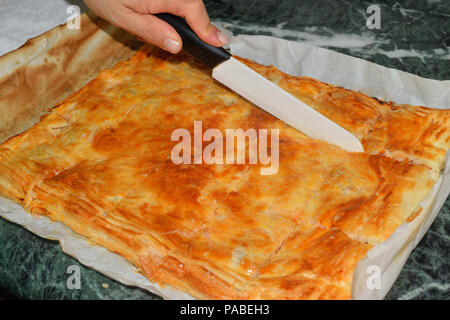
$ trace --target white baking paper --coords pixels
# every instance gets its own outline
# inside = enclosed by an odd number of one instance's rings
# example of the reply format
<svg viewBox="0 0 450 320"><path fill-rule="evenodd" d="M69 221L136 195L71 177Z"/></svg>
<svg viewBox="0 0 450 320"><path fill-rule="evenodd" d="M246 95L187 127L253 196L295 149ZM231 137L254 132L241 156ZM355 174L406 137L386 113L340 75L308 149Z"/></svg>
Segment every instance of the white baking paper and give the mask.
<svg viewBox="0 0 450 320"><path fill-rule="evenodd" d="M421 78L417 76L396 70L383 67L363 60L320 48L267 36L254 36L242 35L232 38L230 47L232 54L251 59L259 63L267 65L271 64L291 75L300 75L312 77L331 84L359 91L381 99L416 105L424 105L436 108L450 108L450 81L439 81ZM353 299L382 299L395 281L407 258L429 227L445 201L450 191L450 162L447 157L445 172L422 204L424 210L410 223L406 223L399 227L387 241L373 248L364 259L359 262L355 272L353 284ZM63 251L79 260L83 264L127 285L137 286L155 293L166 299L193 299L188 294L151 283L133 266L124 259L104 248L91 244L59 222L51 222L48 218L30 215L19 205L0 196L0 216L23 226L32 232L45 238L59 240ZM366 273L369 266L379 267L381 274L381 289L369 289L367 283L371 274Z"/></svg>
<svg viewBox="0 0 450 320"><path fill-rule="evenodd" d="M68 19L72 17L74 10L73 6L78 9L79 8L80 13L85 12L87 8L82 0L0 0L0 19L1 23L0 32L0 56L20 47L29 39L37 36L61 24L66 23Z"/></svg>

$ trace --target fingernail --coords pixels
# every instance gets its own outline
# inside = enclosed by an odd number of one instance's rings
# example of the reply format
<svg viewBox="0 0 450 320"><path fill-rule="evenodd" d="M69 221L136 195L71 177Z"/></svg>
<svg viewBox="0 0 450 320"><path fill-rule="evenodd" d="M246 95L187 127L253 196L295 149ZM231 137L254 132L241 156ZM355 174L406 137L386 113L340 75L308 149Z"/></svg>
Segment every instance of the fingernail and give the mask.
<svg viewBox="0 0 450 320"><path fill-rule="evenodd" d="M177 53L180 49L181 45L180 42L176 41L172 39L167 39L163 41L163 48L172 53Z"/></svg>
<svg viewBox="0 0 450 320"><path fill-rule="evenodd" d="M224 45L228 43L229 41L228 37L226 37L226 35L220 31L217 31L217 37L222 44Z"/></svg>

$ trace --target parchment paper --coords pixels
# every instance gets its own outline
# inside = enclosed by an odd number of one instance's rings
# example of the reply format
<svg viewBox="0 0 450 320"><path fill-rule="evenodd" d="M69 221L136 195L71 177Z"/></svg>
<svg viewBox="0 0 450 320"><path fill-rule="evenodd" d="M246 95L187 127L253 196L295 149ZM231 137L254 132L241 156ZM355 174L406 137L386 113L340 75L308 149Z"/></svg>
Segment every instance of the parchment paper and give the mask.
<svg viewBox="0 0 450 320"><path fill-rule="evenodd" d="M233 38L230 47L232 53L266 65L272 64L288 74L309 76L331 84L362 92L381 99L416 105L423 105L436 108L450 108L450 81L439 81L421 78L417 76L396 70L387 68L362 60L324 49L272 37L242 35ZM422 203L423 211L410 223L406 223L399 227L388 240L370 250L365 258L358 263L353 280L353 299L382 299L395 281L410 253L426 232L450 193L450 162L447 156L445 171L428 196ZM81 236L76 234L59 222L52 222L46 217L30 215L19 205L7 199L0 197L0 216L23 226L32 232L45 238L58 240L64 252L74 257L82 263L124 284L141 287L157 294L166 299L193 299L188 294L166 287L151 283L133 266L124 259L102 247L90 244ZM372 274L367 273L367 266L377 266L381 273L381 289L368 289L367 282Z"/></svg>

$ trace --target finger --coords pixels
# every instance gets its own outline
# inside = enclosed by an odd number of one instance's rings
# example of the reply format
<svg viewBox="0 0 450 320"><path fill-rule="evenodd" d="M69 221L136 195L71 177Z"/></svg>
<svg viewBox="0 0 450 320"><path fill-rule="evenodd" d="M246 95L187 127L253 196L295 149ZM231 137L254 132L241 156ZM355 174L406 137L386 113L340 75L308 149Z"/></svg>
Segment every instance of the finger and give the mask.
<svg viewBox="0 0 450 320"><path fill-rule="evenodd" d="M146 14L142 14L131 11L130 12L122 16L119 23L121 27L145 41L145 42L153 44L163 49L172 53L178 53L182 48L182 41L175 29L165 22L152 15Z"/></svg>
<svg viewBox="0 0 450 320"><path fill-rule="evenodd" d="M222 46L229 42L228 38L216 27L211 24L210 20L205 7L201 0L149 0L145 1L141 1L139 7L133 8L140 12L144 10L149 13L153 14L162 13L171 13L185 18L189 25L199 37L202 40L214 46Z"/></svg>
<svg viewBox="0 0 450 320"><path fill-rule="evenodd" d="M208 43L215 46L222 46L229 42L225 35L222 34L219 29L214 26L211 22L205 7L201 0L189 0L187 1L183 1L181 7L177 7L180 13L175 13L185 18L187 22L194 31L199 37L199 38Z"/></svg>

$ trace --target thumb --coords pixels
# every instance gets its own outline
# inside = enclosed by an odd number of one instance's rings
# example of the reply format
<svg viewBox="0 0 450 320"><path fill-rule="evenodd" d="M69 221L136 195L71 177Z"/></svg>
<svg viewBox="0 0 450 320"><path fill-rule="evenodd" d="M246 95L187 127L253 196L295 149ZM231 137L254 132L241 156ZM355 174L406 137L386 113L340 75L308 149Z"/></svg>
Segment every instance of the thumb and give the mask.
<svg viewBox="0 0 450 320"><path fill-rule="evenodd" d="M153 15L133 12L123 20L122 28L135 35L145 41L145 42L153 44L163 49L172 53L178 53L182 48L182 41L180 37L173 27Z"/></svg>

